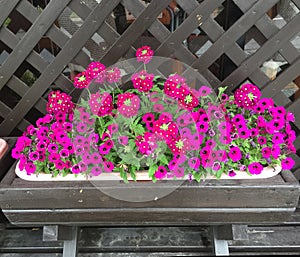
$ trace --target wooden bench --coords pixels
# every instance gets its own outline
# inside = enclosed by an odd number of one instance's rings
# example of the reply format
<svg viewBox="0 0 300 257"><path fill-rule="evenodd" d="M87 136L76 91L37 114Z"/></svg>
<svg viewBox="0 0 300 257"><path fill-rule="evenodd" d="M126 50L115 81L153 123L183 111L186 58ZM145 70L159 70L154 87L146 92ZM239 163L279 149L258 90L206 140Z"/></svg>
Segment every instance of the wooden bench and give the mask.
<svg viewBox="0 0 300 257"><path fill-rule="evenodd" d="M116 199L106 194L89 181L79 182L29 182L16 177L14 170L16 163L14 163L3 178L0 184L0 205L4 214L11 224L21 226L44 226L44 240L65 240L64 256L76 256L76 247L78 226L147 226L158 225L169 226L179 225L189 226L212 225L212 232L215 254L228 254L228 246L226 240L234 238L242 239L241 235L245 232L245 227L238 225L257 224L283 224L290 221L297 206L299 195L299 183L290 171L284 171L272 178L260 180L212 180L199 183L186 181L179 188L177 183L168 183L164 186L174 192L161 198L146 202L129 202ZM123 194L144 192L148 190L152 192L160 188L163 181L150 186L144 183L133 183L125 184L121 182L112 188L110 181L102 181L101 189L122 190Z"/></svg>

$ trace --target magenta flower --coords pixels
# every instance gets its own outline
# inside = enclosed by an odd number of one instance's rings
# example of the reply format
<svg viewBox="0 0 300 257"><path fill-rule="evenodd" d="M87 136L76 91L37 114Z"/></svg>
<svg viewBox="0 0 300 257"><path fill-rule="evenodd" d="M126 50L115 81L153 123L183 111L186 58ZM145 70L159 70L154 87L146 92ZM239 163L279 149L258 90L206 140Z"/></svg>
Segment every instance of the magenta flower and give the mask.
<svg viewBox="0 0 300 257"><path fill-rule="evenodd" d="M99 146L98 151L99 149L99 153L105 155L109 153L111 149L112 148L110 148L105 144L101 144L103 145Z"/></svg>
<svg viewBox="0 0 300 257"><path fill-rule="evenodd" d="M107 172L112 172L114 168L114 164L111 162L107 162L107 161L103 163L104 171Z"/></svg>
<svg viewBox="0 0 300 257"><path fill-rule="evenodd" d="M289 122L294 122L295 121L295 117L293 113L292 112L288 112L286 116L286 120Z"/></svg>
<svg viewBox="0 0 300 257"><path fill-rule="evenodd" d="M255 137L259 134L259 130L257 128L254 128L250 129L250 135L251 137Z"/></svg>
<svg viewBox="0 0 300 257"><path fill-rule="evenodd" d="M72 166L71 171L73 174L79 174L81 172L81 168L79 164L76 164Z"/></svg>
<svg viewBox="0 0 300 257"><path fill-rule="evenodd" d="M264 147L262 150L262 156L267 159L268 158L270 158L271 154L271 148L267 147Z"/></svg>
<svg viewBox="0 0 300 257"><path fill-rule="evenodd" d="M263 169L263 166L258 162L255 162L251 163L248 167L249 172L252 174L257 175L261 173Z"/></svg>
<svg viewBox="0 0 300 257"><path fill-rule="evenodd" d="M54 163L60 159L60 155L56 153L53 153L49 155L48 158L49 161Z"/></svg>
<svg viewBox="0 0 300 257"><path fill-rule="evenodd" d="M243 129L239 129L238 132L239 137L243 139L246 139L250 137L250 131L246 128L241 128Z"/></svg>
<svg viewBox="0 0 300 257"><path fill-rule="evenodd" d="M74 82L74 87L77 88L82 89L87 88L91 80L91 79L86 72L87 71L84 71L80 73L75 76L74 80L73 84Z"/></svg>
<svg viewBox="0 0 300 257"><path fill-rule="evenodd" d="M212 90L210 87L205 86L201 86L199 90L198 89L199 95L199 97L204 97L210 94L211 94Z"/></svg>
<svg viewBox="0 0 300 257"><path fill-rule="evenodd" d="M209 158L205 158L203 159L202 159L201 163L204 168L211 168L213 166L214 160L213 160Z"/></svg>
<svg viewBox="0 0 300 257"><path fill-rule="evenodd" d="M76 126L76 129L79 134L80 133L85 133L87 129L87 127L85 123L81 122Z"/></svg>
<svg viewBox="0 0 300 257"><path fill-rule="evenodd" d="M109 132L111 135L117 132L118 132L118 124L114 123L114 124L109 125L107 128Z"/></svg>
<svg viewBox="0 0 300 257"><path fill-rule="evenodd" d="M117 104L118 110L124 117L129 118L137 115L140 107L140 100L138 96L132 93L126 92L127 93L119 94L118 97Z"/></svg>
<svg viewBox="0 0 300 257"><path fill-rule="evenodd" d="M35 164L34 164L31 162L27 162L25 166L25 169L27 173L27 175L31 175L32 174L36 171L36 167Z"/></svg>
<svg viewBox="0 0 300 257"><path fill-rule="evenodd" d="M67 158L70 154L68 150L66 149L62 149L62 151L61 149L59 153L62 158Z"/></svg>
<svg viewBox="0 0 300 257"><path fill-rule="evenodd" d="M274 144L280 144L284 143L284 136L283 134L278 132L279 133L275 133L272 138L273 145Z"/></svg>
<svg viewBox="0 0 300 257"><path fill-rule="evenodd" d="M144 46L142 47L137 49L136 53L136 57L138 62L142 62L146 64L151 61L152 58L154 54L153 50L148 46Z"/></svg>
<svg viewBox="0 0 300 257"><path fill-rule="evenodd" d="M214 162L212 168L212 170L217 171L221 169L221 165L220 162Z"/></svg>
<svg viewBox="0 0 300 257"><path fill-rule="evenodd" d="M97 176L101 174L102 172L102 168L97 166L94 166L93 168L92 166L91 173L93 176Z"/></svg>
<svg viewBox="0 0 300 257"><path fill-rule="evenodd" d="M58 160L53 164L55 164L55 168L59 170L63 170L65 167L65 163L63 161L59 160Z"/></svg>
<svg viewBox="0 0 300 257"><path fill-rule="evenodd" d="M281 165L283 170L288 170L292 169L295 163L295 162L292 158L288 157L286 158L281 161Z"/></svg>
<svg viewBox="0 0 300 257"><path fill-rule="evenodd" d="M164 179L162 178L166 177L167 173L167 171L165 167L163 166L159 166L157 170L154 174L154 177L160 180L160 179Z"/></svg>
<svg viewBox="0 0 300 257"><path fill-rule="evenodd" d="M175 167L172 171L172 173L173 173L175 177L180 178L184 177L185 174L184 169L183 167L177 167L179 166Z"/></svg>
<svg viewBox="0 0 300 257"><path fill-rule="evenodd" d="M126 136L119 136L118 138L118 142L122 145L127 145L128 143L128 137Z"/></svg>
<svg viewBox="0 0 300 257"><path fill-rule="evenodd" d="M92 162L92 158L91 160L92 156L88 153L86 153L82 155L82 162L83 162L87 165L91 164Z"/></svg>
<svg viewBox="0 0 300 257"><path fill-rule="evenodd" d="M133 84L134 88L138 89L141 92L147 92L151 90L154 84L153 82L154 78L154 74L150 74L148 73L144 70L134 74L131 79Z"/></svg>
<svg viewBox="0 0 300 257"><path fill-rule="evenodd" d="M21 150L17 148L13 148L12 153L12 157L15 159L19 159L21 155Z"/></svg>
<svg viewBox="0 0 300 257"><path fill-rule="evenodd" d="M228 176L232 177L236 176L236 174L234 170L232 169L228 171Z"/></svg>
<svg viewBox="0 0 300 257"><path fill-rule="evenodd" d="M110 149L113 148L114 144L114 141L113 141L109 139L110 140L105 141L104 145L108 148Z"/></svg>
<svg viewBox="0 0 300 257"><path fill-rule="evenodd" d="M58 149L58 145L54 143L50 143L52 144L49 144L47 150L48 148L49 153L57 153Z"/></svg>
<svg viewBox="0 0 300 257"><path fill-rule="evenodd" d="M258 87L254 85L250 84L245 84L235 92L234 97L235 102L238 106L246 109L250 109L258 103L260 99L261 95L261 93Z"/></svg>
<svg viewBox="0 0 300 257"><path fill-rule="evenodd" d="M143 115L142 120L142 121L146 123L153 122L155 118L153 113L147 113Z"/></svg>
<svg viewBox="0 0 300 257"><path fill-rule="evenodd" d="M87 68L86 71L87 76L92 79L97 78L104 70L105 72L106 67L102 63L98 62L91 62Z"/></svg>
<svg viewBox="0 0 300 257"><path fill-rule="evenodd" d="M232 122L235 124L245 124L245 119L243 115L241 114L237 114L232 118Z"/></svg>
<svg viewBox="0 0 300 257"><path fill-rule="evenodd" d="M164 105L160 104L154 104L153 107L154 112L158 112L159 113L163 112L164 108Z"/></svg>
<svg viewBox="0 0 300 257"><path fill-rule="evenodd" d="M81 162L78 163L79 167L80 167L80 171L83 172L87 171L88 167L87 164L81 161Z"/></svg>
<svg viewBox="0 0 300 257"><path fill-rule="evenodd" d="M217 160L221 162L223 162L227 160L227 152L224 150L220 150L222 149L218 150L217 151Z"/></svg>
<svg viewBox="0 0 300 257"><path fill-rule="evenodd" d="M87 122L90 118L90 114L86 112L81 112L80 115L80 120L83 122Z"/></svg>
<svg viewBox="0 0 300 257"><path fill-rule="evenodd" d="M97 164L102 163L102 158L99 153L92 153L91 156L91 163L93 164Z"/></svg>
<svg viewBox="0 0 300 257"><path fill-rule="evenodd" d="M98 93L91 94L89 101L89 105L92 113L101 117L108 115L110 115L113 109L113 102L112 97L109 93L105 92L104 93L96 92Z"/></svg>
<svg viewBox="0 0 300 257"><path fill-rule="evenodd" d="M166 122L171 121L173 120L173 115L171 113L167 112L164 112L160 114L159 119L159 120L168 121Z"/></svg>
<svg viewBox="0 0 300 257"><path fill-rule="evenodd" d="M81 155L85 153L85 150L83 146L81 145L76 145L75 148L75 152L77 155Z"/></svg>
<svg viewBox="0 0 300 257"><path fill-rule="evenodd" d="M207 122L202 122L200 121L196 123L196 125L198 133L206 133L208 131L209 125Z"/></svg>
<svg viewBox="0 0 300 257"><path fill-rule="evenodd" d="M280 155L281 150L279 145L273 145L271 149L271 153L274 159L278 159Z"/></svg>
<svg viewBox="0 0 300 257"><path fill-rule="evenodd" d="M36 151L34 151L30 153L29 156L29 160L34 161L38 160L39 158L39 153Z"/></svg>
<svg viewBox="0 0 300 257"><path fill-rule="evenodd" d="M231 160L235 162L236 162L242 159L242 154L239 147L231 147L229 152L228 155Z"/></svg>
<svg viewBox="0 0 300 257"><path fill-rule="evenodd" d="M267 143L267 139L265 137L261 136L259 136L258 139L258 143L261 145L265 145Z"/></svg>
<svg viewBox="0 0 300 257"><path fill-rule="evenodd" d="M191 157L188 161L188 164L190 168L192 168L196 170L200 167L200 163L201 163L199 158L195 157L192 158Z"/></svg>
<svg viewBox="0 0 300 257"><path fill-rule="evenodd" d="M106 74L106 81L109 83L119 82L121 78L121 72L119 68L115 67L111 68L106 69L105 76Z"/></svg>
<svg viewBox="0 0 300 257"><path fill-rule="evenodd" d="M88 138L88 142L97 143L99 140L99 135L95 133L91 133Z"/></svg>

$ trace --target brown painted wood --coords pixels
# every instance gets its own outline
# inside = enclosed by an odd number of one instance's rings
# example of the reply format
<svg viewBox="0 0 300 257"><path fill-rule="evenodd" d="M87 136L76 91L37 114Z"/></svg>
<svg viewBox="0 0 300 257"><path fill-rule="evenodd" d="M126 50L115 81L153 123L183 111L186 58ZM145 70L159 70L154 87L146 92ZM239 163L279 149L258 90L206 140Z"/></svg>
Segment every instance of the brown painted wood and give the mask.
<svg viewBox="0 0 300 257"><path fill-rule="evenodd" d="M14 49L12 53L6 61L6 65L0 68L0 77L2 78L0 82L0 89L5 85L11 76L16 70L18 67L24 60L45 33L55 20L57 16L52 15L54 14L59 15L71 0L63 0L59 1L51 1L44 11L42 16L41 14L26 34Z"/></svg>
<svg viewBox="0 0 300 257"><path fill-rule="evenodd" d="M93 11L89 16L83 26L79 28L77 32L73 35L72 40L68 41L64 48L60 52L55 60L48 66L46 71L42 74L14 109L7 117L5 121L1 123L0 128L0 135L10 133L12 130L18 123L21 119L35 103L38 99L44 92L47 89L48 85L43 83L46 81L50 84L62 71L65 66L65 64L71 61L81 49L85 43L87 38L90 38L95 32L100 24L102 24L105 18L113 9L117 5L119 1L117 0L108 2L106 1L101 2ZM18 113L18 116L15 114Z"/></svg>
<svg viewBox="0 0 300 257"><path fill-rule="evenodd" d="M104 208L102 209L87 209L83 210L77 209L65 209L43 210L39 209L33 210L13 210L9 211L4 209L3 212L9 221L15 225L36 225L59 224L87 225L110 226L127 226L139 224L144 224L149 226L162 224L167 225L179 225L228 224L270 224L286 222L292 220L291 216L295 209L293 208L266 208L246 209L241 212L241 208L231 209L220 208L216 209L186 208L182 209L172 208L116 208L110 209Z"/></svg>
<svg viewBox="0 0 300 257"><path fill-rule="evenodd" d="M162 0L158 2L152 1L146 9L142 12L140 16L136 18L129 28L122 34L121 38L117 40L103 57L100 61L106 64L110 65L114 63L124 54L143 32L147 29L160 13L170 2L170 0Z"/></svg>

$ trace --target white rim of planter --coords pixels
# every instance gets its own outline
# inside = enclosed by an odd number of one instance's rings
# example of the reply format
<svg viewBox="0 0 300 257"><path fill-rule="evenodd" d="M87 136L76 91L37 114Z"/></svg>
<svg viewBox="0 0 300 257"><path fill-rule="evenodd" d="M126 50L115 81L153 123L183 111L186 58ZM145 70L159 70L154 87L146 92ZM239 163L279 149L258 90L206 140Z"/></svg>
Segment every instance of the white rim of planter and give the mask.
<svg viewBox="0 0 300 257"><path fill-rule="evenodd" d="M112 173L103 173L98 176L88 176L81 174L76 175L74 174L69 174L64 177L61 175L54 177L50 174L42 174L44 173L27 175L24 169L22 172L19 168L19 161L16 166L15 171L16 175L20 178L29 181L72 181L96 181L123 180L118 173L110 172ZM247 172L243 171L235 171L236 175L232 177L226 174L222 174L221 179L227 179L231 180L242 179L263 179L270 178L280 173L282 169L280 165L273 167L275 168L269 166L264 168L260 174L250 176ZM137 172L137 181L152 181L149 177L147 172ZM207 177L202 181L212 179L216 180L217 178L211 175L207 175ZM175 180L188 180L187 176L182 178L178 178ZM166 178L162 180L173 180L173 178ZM128 180L132 181L133 179L128 175Z"/></svg>

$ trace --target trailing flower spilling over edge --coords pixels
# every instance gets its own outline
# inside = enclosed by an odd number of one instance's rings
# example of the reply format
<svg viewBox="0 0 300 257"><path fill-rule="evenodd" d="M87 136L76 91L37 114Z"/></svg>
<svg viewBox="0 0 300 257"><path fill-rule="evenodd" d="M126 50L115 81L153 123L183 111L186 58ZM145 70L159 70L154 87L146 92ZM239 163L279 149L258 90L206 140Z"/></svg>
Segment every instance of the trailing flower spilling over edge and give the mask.
<svg viewBox="0 0 300 257"><path fill-rule="evenodd" d="M51 92L48 97L47 115L37 120L35 127L31 124L18 140L12 152L13 157L20 160L19 168L30 174L45 172L54 176L72 174L85 174L89 176L99 176L103 173L117 172L126 182L129 175L135 180L138 170L147 170L150 178L154 181L164 179L187 177L199 181L209 174L219 178L224 174L234 177L238 170L254 176L261 173L264 167L279 165L284 169L291 169L295 162L288 154L297 152L293 144L297 136L289 123L295 121L294 115L281 106L275 106L272 99L261 98L261 92L257 86L250 84L243 85L231 96L224 93L226 88L219 88L218 96L214 96L212 89L207 86L199 86L198 90L190 87L186 79L178 74L171 74L165 79L146 71L146 67L131 76L131 88L126 90L111 87L111 84L118 83L121 78L121 70L116 67L107 68L99 62L92 62L87 69L74 77L74 87L83 89L95 82L102 85L94 92L90 92L87 100L82 99L76 109L69 95L58 91ZM153 51L147 45L136 50L137 62L149 63L153 57Z"/></svg>

